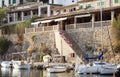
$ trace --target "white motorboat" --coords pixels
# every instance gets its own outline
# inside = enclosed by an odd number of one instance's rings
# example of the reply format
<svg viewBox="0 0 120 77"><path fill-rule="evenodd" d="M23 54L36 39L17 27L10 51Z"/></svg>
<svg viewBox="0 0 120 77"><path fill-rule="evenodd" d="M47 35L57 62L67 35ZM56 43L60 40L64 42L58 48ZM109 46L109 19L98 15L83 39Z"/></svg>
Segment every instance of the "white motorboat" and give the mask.
<svg viewBox="0 0 120 77"><path fill-rule="evenodd" d="M13 65L14 68L25 69L30 69L30 64L26 61L12 61Z"/></svg>
<svg viewBox="0 0 120 77"><path fill-rule="evenodd" d="M78 67L79 69L78 70L77 73L84 74L84 73L100 73L101 74L104 73L105 74L105 73L107 74L107 73L111 73L112 72L113 73L115 70L108 69L108 68L114 68L115 69L115 66L112 65L113 65L105 62L93 62L93 63L90 63L86 65L81 65ZM109 71L106 73L106 71ZM107 68L105 68L106 66ZM106 70L106 71L103 70ZM77 68L77 67L76 68Z"/></svg>
<svg viewBox="0 0 120 77"><path fill-rule="evenodd" d="M68 69L67 68L66 66L55 66L47 68L47 71L51 73L55 73L64 72Z"/></svg>
<svg viewBox="0 0 120 77"><path fill-rule="evenodd" d="M1 66L7 68L12 67L12 61L2 61Z"/></svg>

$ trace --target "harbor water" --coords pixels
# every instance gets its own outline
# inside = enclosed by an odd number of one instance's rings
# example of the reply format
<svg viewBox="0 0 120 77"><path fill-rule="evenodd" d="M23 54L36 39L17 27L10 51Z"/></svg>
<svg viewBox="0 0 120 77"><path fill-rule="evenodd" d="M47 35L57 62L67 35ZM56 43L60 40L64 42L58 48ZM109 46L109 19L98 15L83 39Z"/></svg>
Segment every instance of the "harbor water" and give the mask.
<svg viewBox="0 0 120 77"><path fill-rule="evenodd" d="M84 74L82 75L78 74L74 74L73 71L71 71L63 73L48 73L47 71L43 70L28 69L27 70L25 69L17 69L5 68L1 68L0 73L0 77L114 77L111 75L104 75L90 74Z"/></svg>

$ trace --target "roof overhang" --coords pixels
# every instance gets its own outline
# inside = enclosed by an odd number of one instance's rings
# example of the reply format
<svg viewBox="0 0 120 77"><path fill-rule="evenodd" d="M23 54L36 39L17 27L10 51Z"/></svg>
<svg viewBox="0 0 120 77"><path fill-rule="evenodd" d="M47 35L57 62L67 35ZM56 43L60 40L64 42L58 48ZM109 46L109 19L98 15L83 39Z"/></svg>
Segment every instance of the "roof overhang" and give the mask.
<svg viewBox="0 0 120 77"><path fill-rule="evenodd" d="M66 17L62 18L60 18L53 20L55 21L59 21L66 20L68 18Z"/></svg>
<svg viewBox="0 0 120 77"><path fill-rule="evenodd" d="M88 17L92 15L90 14L84 14L82 15L78 15L74 17L77 18Z"/></svg>
<svg viewBox="0 0 120 77"><path fill-rule="evenodd" d="M30 24L32 25L37 25L41 22L39 21L38 22L34 22Z"/></svg>
<svg viewBox="0 0 120 77"><path fill-rule="evenodd" d="M54 20L46 20L42 21L39 22L43 23L47 23L52 21Z"/></svg>

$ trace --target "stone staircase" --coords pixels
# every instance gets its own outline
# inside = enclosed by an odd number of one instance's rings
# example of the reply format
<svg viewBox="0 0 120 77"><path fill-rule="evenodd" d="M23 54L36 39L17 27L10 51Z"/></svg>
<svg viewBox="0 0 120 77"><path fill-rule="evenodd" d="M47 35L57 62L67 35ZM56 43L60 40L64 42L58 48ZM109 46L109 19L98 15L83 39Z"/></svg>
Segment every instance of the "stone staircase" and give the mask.
<svg viewBox="0 0 120 77"><path fill-rule="evenodd" d="M84 53L81 48L79 46L73 39L66 31L60 30L59 33L60 35L66 42L73 50L76 56L78 56L78 58L83 60L84 57L86 57L85 51Z"/></svg>

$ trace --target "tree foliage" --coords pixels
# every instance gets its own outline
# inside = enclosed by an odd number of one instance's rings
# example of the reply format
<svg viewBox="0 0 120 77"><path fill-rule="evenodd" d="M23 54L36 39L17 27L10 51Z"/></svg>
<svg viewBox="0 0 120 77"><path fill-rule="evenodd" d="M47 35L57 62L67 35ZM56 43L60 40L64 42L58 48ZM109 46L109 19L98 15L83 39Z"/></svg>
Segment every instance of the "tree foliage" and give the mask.
<svg viewBox="0 0 120 77"><path fill-rule="evenodd" d="M12 42L2 37L0 37L0 54L2 55L7 52L7 51L9 47L12 43Z"/></svg>
<svg viewBox="0 0 120 77"><path fill-rule="evenodd" d="M15 30L17 34L24 34L25 30L25 28L27 28L31 27L31 22L32 21L28 20L24 22L20 22L16 24Z"/></svg>
<svg viewBox="0 0 120 77"><path fill-rule="evenodd" d="M119 46L120 48L120 14L119 14L116 19L113 20L112 31L114 38L115 36L114 41L114 51L119 52L120 50Z"/></svg>
<svg viewBox="0 0 120 77"><path fill-rule="evenodd" d="M18 36L18 41L20 44L23 40L23 35L25 32L25 28L33 27L31 25L31 21L30 20L26 20L28 21L17 23L15 29L15 30Z"/></svg>
<svg viewBox="0 0 120 77"><path fill-rule="evenodd" d="M4 8L0 8L0 24L2 24L3 20L5 17L5 12L7 9L5 6Z"/></svg>

